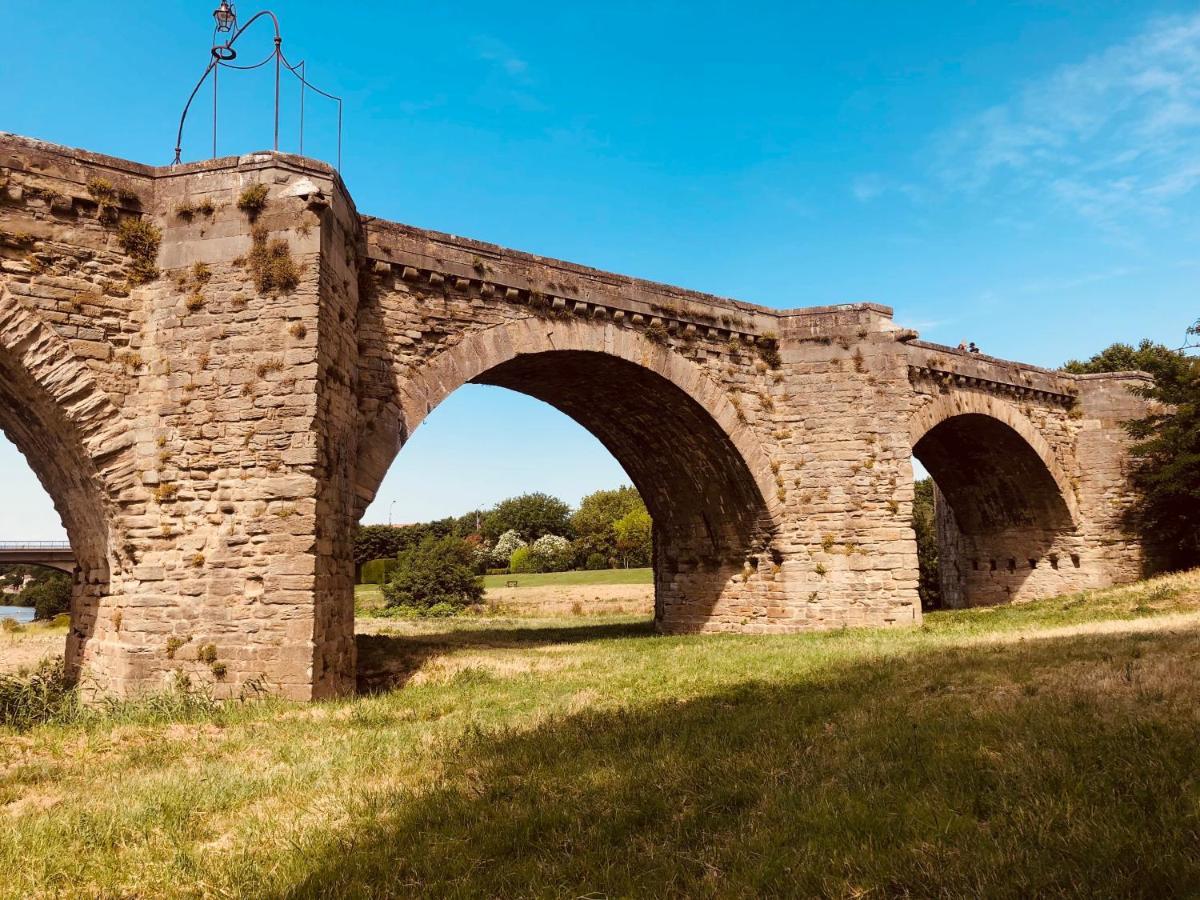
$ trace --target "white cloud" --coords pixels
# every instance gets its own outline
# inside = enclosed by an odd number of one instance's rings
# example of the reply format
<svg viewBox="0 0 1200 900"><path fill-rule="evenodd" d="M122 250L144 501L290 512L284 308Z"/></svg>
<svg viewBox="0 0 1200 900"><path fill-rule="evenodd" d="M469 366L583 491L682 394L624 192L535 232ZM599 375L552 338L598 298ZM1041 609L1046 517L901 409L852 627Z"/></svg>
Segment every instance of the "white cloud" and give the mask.
<svg viewBox="0 0 1200 900"><path fill-rule="evenodd" d="M1192 16L1153 20L1139 35L1027 85L1011 100L974 115L938 137L934 155L938 175L946 186L970 193L993 191L1043 195L1098 225L1112 228L1131 215L1169 216L1176 212L1176 204L1200 186L1200 13Z"/></svg>
<svg viewBox="0 0 1200 900"><path fill-rule="evenodd" d="M528 63L520 57L504 42L494 37L483 35L475 37L475 43L477 54L479 58L492 64L505 74L517 81L524 82L528 80Z"/></svg>

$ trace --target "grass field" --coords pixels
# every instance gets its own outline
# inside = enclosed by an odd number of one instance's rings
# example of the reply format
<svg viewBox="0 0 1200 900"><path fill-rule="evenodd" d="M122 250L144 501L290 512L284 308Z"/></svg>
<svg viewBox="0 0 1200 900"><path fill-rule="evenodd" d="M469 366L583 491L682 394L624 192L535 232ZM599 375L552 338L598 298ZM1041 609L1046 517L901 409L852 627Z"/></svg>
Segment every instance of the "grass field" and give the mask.
<svg viewBox="0 0 1200 900"><path fill-rule="evenodd" d="M523 591L529 588L532 592L530 596L546 597L547 589L560 588L597 588L604 591L614 587L627 586L649 587L653 582L652 570L648 568L638 568L537 574L493 575L484 577L484 586L491 598L499 597L506 601L519 600ZM356 614L366 616L379 612L383 606L383 597L377 585L356 585ZM585 592L580 595L584 609L590 607ZM516 582L515 586L509 587L509 582ZM512 603L501 603L505 608Z"/></svg>
<svg viewBox="0 0 1200 900"><path fill-rule="evenodd" d="M127 706L69 724L0 734L0 895L301 897L318 896L1184 896L1200 894L1200 572L1125 588L1000 609L933 613L922 628L787 636L655 636L647 622L630 619L403 622L359 638L367 697L303 707L268 701L216 708L204 703Z"/></svg>

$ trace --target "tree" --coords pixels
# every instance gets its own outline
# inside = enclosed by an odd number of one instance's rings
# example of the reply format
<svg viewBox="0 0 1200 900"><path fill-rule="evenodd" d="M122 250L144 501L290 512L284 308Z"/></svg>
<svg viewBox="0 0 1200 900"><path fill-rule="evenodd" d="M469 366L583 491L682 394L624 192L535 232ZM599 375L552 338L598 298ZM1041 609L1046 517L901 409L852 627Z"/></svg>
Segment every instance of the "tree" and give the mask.
<svg viewBox="0 0 1200 900"><path fill-rule="evenodd" d="M652 553L652 520L644 506L639 509L634 509L613 524L616 540L616 547L622 558L622 564L626 568L650 565Z"/></svg>
<svg viewBox="0 0 1200 900"><path fill-rule="evenodd" d="M381 590L388 607L405 609L424 614L451 614L481 601L483 594L483 582L474 572L474 547L463 539L450 535L438 538L427 534L420 544L401 553L398 559L398 566Z"/></svg>
<svg viewBox="0 0 1200 900"><path fill-rule="evenodd" d="M645 507L640 495L634 487L627 485L613 490L600 490L586 496L581 500L579 508L571 517L571 525L575 534L580 537L607 532L615 522L634 510Z"/></svg>
<svg viewBox="0 0 1200 900"><path fill-rule="evenodd" d="M359 526L356 530L354 540L354 559L357 567L373 560L395 556L403 549L405 542L401 529L385 525Z"/></svg>
<svg viewBox="0 0 1200 900"><path fill-rule="evenodd" d="M494 547L491 552L491 562L495 567L509 566L512 555L518 549L526 546L526 543L514 529L505 532L498 538Z"/></svg>
<svg viewBox="0 0 1200 900"><path fill-rule="evenodd" d="M602 569L615 567L617 554L616 537L611 523L604 531L580 536L571 542L573 567L577 569ZM602 564L597 564L596 559L602 560Z"/></svg>
<svg viewBox="0 0 1200 900"><path fill-rule="evenodd" d="M396 526L382 525L359 526L355 534L354 554L356 567L375 559L393 557L420 544L427 535L437 538L449 535L466 536L457 530L459 519L445 518L429 522Z"/></svg>
<svg viewBox="0 0 1200 900"><path fill-rule="evenodd" d="M932 479L926 478L914 482L913 525L916 536L919 570L918 592L923 609L935 609L941 606L938 538L936 528L934 498L935 489Z"/></svg>
<svg viewBox="0 0 1200 900"><path fill-rule="evenodd" d="M70 577L60 572L50 572L46 578L31 583L19 594L20 602L16 605L31 606L35 608L35 618L40 620L51 619L60 614L69 612L73 581Z"/></svg>
<svg viewBox="0 0 1200 900"><path fill-rule="evenodd" d="M530 553L534 565L539 572L558 572L567 570L571 567L573 554L570 542L564 538L553 534L542 536L530 546Z"/></svg>
<svg viewBox="0 0 1200 900"><path fill-rule="evenodd" d="M1186 371L1160 375L1151 386L1137 391L1146 398L1164 404L1164 408L1125 425L1135 442L1129 451L1132 461L1131 479L1138 496L1128 515L1130 522L1147 540L1155 568L1176 569L1200 565L1200 361L1189 359Z"/></svg>
<svg viewBox="0 0 1200 900"><path fill-rule="evenodd" d="M570 507L565 502L544 493L530 493L504 500L484 517L482 532L485 538L490 541L495 540L506 531L515 530L527 543L547 534L571 534L569 521Z"/></svg>
<svg viewBox="0 0 1200 900"><path fill-rule="evenodd" d="M1137 348L1116 343L1084 363L1068 362L1068 371L1087 373L1140 369L1154 376L1153 385L1131 389L1138 395L1162 405L1145 417L1125 424L1134 442L1130 448L1131 468L1130 477L1137 496L1127 515L1128 525L1142 535L1150 555L1152 568L1175 569L1200 565L1200 360L1144 339ZM1196 334L1194 325L1188 334Z"/></svg>
<svg viewBox="0 0 1200 900"><path fill-rule="evenodd" d="M1156 382L1162 379L1176 380L1184 374L1190 365L1190 358L1179 351L1144 339L1135 347L1122 343L1115 343L1085 361L1070 360L1061 368L1073 374L1094 374L1124 371L1143 371L1155 378Z"/></svg>

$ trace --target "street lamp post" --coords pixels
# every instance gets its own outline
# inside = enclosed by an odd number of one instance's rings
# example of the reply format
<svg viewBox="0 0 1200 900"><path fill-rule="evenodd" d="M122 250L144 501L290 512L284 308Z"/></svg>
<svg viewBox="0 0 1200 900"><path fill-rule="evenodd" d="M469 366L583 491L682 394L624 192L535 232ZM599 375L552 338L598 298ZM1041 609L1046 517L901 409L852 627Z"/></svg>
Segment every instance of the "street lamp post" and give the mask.
<svg viewBox="0 0 1200 900"><path fill-rule="evenodd" d="M279 151L280 87L282 71L285 69L297 78L300 84L300 147L302 152L304 141L304 93L307 88L336 102L338 107L337 146L337 170L341 170L343 99L319 89L307 81L305 60L292 65L282 53L282 38L279 20L271 10L261 10L240 26L235 6L227 0L221 0L219 7L212 13L215 24L209 62L187 101L180 117L173 164L181 163L183 129L190 107L200 89L211 73L213 84L213 158L217 155L218 74L221 67L237 70L252 70L273 62L275 70L273 134L273 150ZM238 54L233 45L259 18L269 18L274 28L273 51L261 62L249 65L233 65ZM218 35L229 35L223 42Z"/></svg>
<svg viewBox="0 0 1200 900"><path fill-rule="evenodd" d="M396 500L393 500L389 505L389 517L388 524L391 528L393 524L393 511Z"/></svg>

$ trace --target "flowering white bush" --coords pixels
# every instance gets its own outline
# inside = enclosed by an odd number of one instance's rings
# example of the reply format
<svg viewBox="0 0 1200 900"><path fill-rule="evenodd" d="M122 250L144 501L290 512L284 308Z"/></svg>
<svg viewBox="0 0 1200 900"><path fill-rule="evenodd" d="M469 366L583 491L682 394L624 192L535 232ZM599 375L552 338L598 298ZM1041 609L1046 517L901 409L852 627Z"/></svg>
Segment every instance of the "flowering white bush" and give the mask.
<svg viewBox="0 0 1200 900"><path fill-rule="evenodd" d="M473 559L477 568L481 570L486 568L492 565L492 558L493 550L487 546L486 542L482 542L474 549Z"/></svg>
<svg viewBox="0 0 1200 900"><path fill-rule="evenodd" d="M570 567L573 555L570 543L567 539L556 535L549 534L537 539L530 548L535 565L539 571L548 572L564 571Z"/></svg>
<svg viewBox="0 0 1200 900"><path fill-rule="evenodd" d="M527 546L527 544L514 529L505 532L500 536L491 552L490 560L493 566L500 567L507 567L513 552L519 548Z"/></svg>

